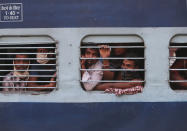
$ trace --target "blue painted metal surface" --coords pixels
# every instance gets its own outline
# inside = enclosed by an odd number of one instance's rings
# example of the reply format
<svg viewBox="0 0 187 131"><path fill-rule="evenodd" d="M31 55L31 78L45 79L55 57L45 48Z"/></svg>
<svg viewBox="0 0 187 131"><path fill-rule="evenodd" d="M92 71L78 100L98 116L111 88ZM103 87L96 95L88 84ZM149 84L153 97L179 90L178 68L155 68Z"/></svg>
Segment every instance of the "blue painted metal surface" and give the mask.
<svg viewBox="0 0 187 131"><path fill-rule="evenodd" d="M182 27L187 26L187 15L186 0L96 0L37 0L1 0L0 3L12 3L10 2L16 3L18 2L23 3L23 22L5 23L0 23L0 28L30 28L37 27L41 28L64 27Z"/></svg>
<svg viewBox="0 0 187 131"><path fill-rule="evenodd" d="M63 130L78 131L98 130L123 131L161 131L187 131L187 125L186 123L187 119L187 103L183 102L177 103L139 103L135 103L80 103L76 104L44 103L0 103L0 130L3 131L17 130L22 131L59 131Z"/></svg>

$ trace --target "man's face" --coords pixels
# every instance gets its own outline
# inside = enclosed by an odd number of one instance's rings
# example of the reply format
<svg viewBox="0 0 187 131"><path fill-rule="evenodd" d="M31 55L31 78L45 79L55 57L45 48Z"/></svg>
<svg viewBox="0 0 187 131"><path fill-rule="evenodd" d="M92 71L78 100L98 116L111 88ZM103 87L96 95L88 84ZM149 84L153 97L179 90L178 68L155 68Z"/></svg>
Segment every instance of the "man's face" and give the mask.
<svg viewBox="0 0 187 131"><path fill-rule="evenodd" d="M85 52L85 58L95 58L99 56L97 50L95 49L87 48ZM87 64L90 65L94 64L98 61L95 59L89 59L91 60L86 60Z"/></svg>
<svg viewBox="0 0 187 131"><path fill-rule="evenodd" d="M122 67L124 69L136 69L137 68L135 64L135 61L131 60L125 60L127 59L123 60Z"/></svg>
<svg viewBox="0 0 187 131"><path fill-rule="evenodd" d="M26 55L21 55L23 54L19 55L20 54L16 55L15 59L16 57L16 60L14 60L14 64L29 64L29 60L24 60L21 58L28 58L28 56ZM15 65L16 70L27 70L27 69L29 65ZM23 72L25 71L21 71L19 72ZM19 58L20 58L20 59L19 60Z"/></svg>

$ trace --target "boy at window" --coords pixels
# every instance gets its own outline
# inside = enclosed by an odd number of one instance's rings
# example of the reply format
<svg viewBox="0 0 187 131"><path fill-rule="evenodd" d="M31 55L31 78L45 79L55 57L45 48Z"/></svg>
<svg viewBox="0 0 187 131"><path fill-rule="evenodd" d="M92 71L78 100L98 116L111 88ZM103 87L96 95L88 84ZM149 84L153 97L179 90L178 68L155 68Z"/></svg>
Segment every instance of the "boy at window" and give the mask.
<svg viewBox="0 0 187 131"><path fill-rule="evenodd" d="M97 84L99 83L98 81L102 80L103 75L103 71L99 70L91 70L89 71L83 71L81 72L82 76L82 79L85 90L89 91L94 89ZM88 59L84 60L85 59L81 60L81 68L84 69L102 69L102 62L100 60L94 59ZM99 53L98 49L92 48L86 48L84 55L81 56L84 58L95 58L99 57Z"/></svg>
<svg viewBox="0 0 187 131"><path fill-rule="evenodd" d="M18 87L27 87L27 82L24 81L28 81L29 77L29 70L28 72L30 61L26 58L28 58L30 57L26 54L17 54L16 56L15 54L15 59L13 61L14 67L14 71L11 72L7 74L3 80L4 81L2 85L4 87L16 87L14 88L3 88L3 91L22 91L26 89L20 88L15 88Z"/></svg>
<svg viewBox="0 0 187 131"><path fill-rule="evenodd" d="M43 88L44 89L37 88L39 89L34 89L34 88L30 90L37 91L45 90L48 88L47 87L55 87L56 86L56 82L51 82L54 81L55 81L56 75L56 71L41 71L44 70L56 70L56 66L54 65L45 65L48 64L54 64L57 62L54 60L49 59L47 58L52 58L56 57L52 54L44 54L47 53L54 53L54 50L46 48L38 48L37 51L37 56L36 54L37 61L35 61L35 64L39 64L37 65L33 65L31 66L31 70L40 70L38 71L31 71L30 74L31 75L33 76L29 78L29 81L45 81L40 83L36 82L29 82L28 85L30 87L46 87L47 88ZM48 75L52 75L53 77L44 77L46 76ZM52 81L50 82L44 82L46 81ZM41 76L45 76L43 77Z"/></svg>

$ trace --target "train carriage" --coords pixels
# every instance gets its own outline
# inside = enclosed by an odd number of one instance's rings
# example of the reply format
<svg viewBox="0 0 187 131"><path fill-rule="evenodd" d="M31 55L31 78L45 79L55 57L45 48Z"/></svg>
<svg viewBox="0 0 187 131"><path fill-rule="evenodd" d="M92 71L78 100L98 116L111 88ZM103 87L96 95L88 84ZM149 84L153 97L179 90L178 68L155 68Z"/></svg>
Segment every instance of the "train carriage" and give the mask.
<svg viewBox="0 0 187 131"><path fill-rule="evenodd" d="M186 56L176 54L182 49L186 49L187 39L187 21L186 10L187 2L184 0L159 0L155 1L151 0L102 0L98 1L90 0L52 0L39 1L19 0L2 0L0 3L0 117L0 130L5 131L13 130L28 131L36 130L40 131L57 130L153 130L176 130L185 131L187 127L185 123L186 118L187 100L186 85L179 88L180 84L185 84L186 80L176 80L173 72L180 71L185 76L186 67L185 62ZM81 66L81 60L92 59L103 62L105 59L100 56L92 58L86 58L81 55L89 48L100 49L102 44L109 46L111 51L120 48L130 50L136 53L140 51L139 55L129 59L138 60L142 62L141 68L133 69L132 72L142 72L142 78L139 82L143 83L142 88L142 92L133 95L125 94L119 96L98 90L88 91L85 87L81 72L94 69L83 69ZM98 80L99 84L108 83L125 83L129 81L114 79L103 79ZM12 79L16 76L9 76L7 80L5 78L9 72L13 72L13 75L21 75L20 79L26 76L20 88L18 80ZM121 69L121 64L119 68L99 69L102 72L108 71L119 72L123 70L130 71L132 69ZM174 64L183 59L183 65L178 68L173 67ZM108 60L124 60L126 57L109 57ZM20 73L15 74L17 68L25 71ZM4 83L15 82L13 87ZM43 50L39 53L38 49L48 49L47 52ZM19 67L19 65L25 65L25 67ZM130 81L131 83L138 81Z"/></svg>

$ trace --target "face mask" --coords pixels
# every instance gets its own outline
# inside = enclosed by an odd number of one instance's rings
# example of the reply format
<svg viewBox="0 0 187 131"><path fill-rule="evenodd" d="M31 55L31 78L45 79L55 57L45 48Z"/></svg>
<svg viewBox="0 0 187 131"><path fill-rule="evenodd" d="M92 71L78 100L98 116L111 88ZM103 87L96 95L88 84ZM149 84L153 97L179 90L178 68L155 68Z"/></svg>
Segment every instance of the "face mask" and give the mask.
<svg viewBox="0 0 187 131"><path fill-rule="evenodd" d="M48 54L37 54L37 58L40 58L36 60L38 61L37 62L41 64L45 64L48 63L49 59L45 59L48 58L47 55ZM44 59L43 60L43 58L44 58Z"/></svg>
<svg viewBox="0 0 187 131"><path fill-rule="evenodd" d="M25 78L27 78L28 80L29 76L29 70L28 72L29 66L28 66L26 70L27 71L19 72L21 71L17 71L16 67L14 65L14 71L13 75L16 77ZM13 63L14 64L14 60ZM30 65L30 62L29 63ZM22 77L20 77L20 76L21 76Z"/></svg>

